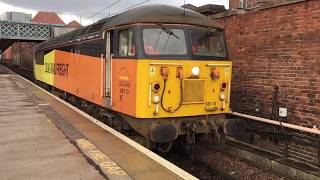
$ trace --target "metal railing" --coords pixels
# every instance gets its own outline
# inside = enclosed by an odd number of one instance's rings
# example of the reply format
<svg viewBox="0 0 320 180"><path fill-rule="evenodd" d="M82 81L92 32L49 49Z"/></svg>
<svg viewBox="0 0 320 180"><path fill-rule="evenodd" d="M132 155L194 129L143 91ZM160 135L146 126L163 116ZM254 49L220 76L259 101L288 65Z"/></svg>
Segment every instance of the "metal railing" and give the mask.
<svg viewBox="0 0 320 180"><path fill-rule="evenodd" d="M16 22L4 21L0 21L0 39L4 39L23 40L46 40L52 37L53 35L53 27L57 27L54 25L42 24L30 23Z"/></svg>

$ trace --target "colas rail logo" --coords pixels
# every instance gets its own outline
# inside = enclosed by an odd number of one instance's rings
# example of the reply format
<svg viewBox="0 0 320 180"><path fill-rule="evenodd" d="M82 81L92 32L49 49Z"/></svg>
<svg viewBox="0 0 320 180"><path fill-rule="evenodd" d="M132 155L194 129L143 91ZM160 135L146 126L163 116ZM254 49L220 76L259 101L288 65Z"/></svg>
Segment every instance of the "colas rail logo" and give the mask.
<svg viewBox="0 0 320 180"><path fill-rule="evenodd" d="M69 66L69 64L53 63L45 63L45 72L48 73L61 76L68 76Z"/></svg>

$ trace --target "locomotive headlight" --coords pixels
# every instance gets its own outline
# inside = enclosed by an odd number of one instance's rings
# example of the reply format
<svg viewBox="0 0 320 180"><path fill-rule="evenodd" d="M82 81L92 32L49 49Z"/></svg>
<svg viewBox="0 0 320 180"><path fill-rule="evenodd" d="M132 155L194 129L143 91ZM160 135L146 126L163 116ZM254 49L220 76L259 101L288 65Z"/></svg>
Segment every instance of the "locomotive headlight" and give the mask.
<svg viewBox="0 0 320 180"><path fill-rule="evenodd" d="M152 97L152 101L154 104L158 104L160 102L160 98L159 94L154 94Z"/></svg>
<svg viewBox="0 0 320 180"><path fill-rule="evenodd" d="M220 97L219 97L221 101L225 101L226 97L226 95L224 91L223 91L221 92L220 93Z"/></svg>
<svg viewBox="0 0 320 180"><path fill-rule="evenodd" d="M194 66L193 68L192 66L192 75L197 76L198 76L200 72L200 68L198 66Z"/></svg>

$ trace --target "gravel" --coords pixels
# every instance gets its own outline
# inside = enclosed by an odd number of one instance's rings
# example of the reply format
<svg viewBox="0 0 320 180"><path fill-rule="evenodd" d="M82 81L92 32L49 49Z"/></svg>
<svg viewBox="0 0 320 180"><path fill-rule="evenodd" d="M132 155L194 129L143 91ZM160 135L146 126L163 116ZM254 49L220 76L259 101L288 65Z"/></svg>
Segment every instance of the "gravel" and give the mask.
<svg viewBox="0 0 320 180"><path fill-rule="evenodd" d="M249 162L226 154L221 152L215 151L213 148L201 146L195 146L195 147L192 153L186 153L186 151L178 148L177 146L173 148L172 152L164 156L167 159L178 166L202 180L208 180L233 179L256 180L254 179L265 180L278 180L285 179L265 169L262 169L255 166Z"/></svg>

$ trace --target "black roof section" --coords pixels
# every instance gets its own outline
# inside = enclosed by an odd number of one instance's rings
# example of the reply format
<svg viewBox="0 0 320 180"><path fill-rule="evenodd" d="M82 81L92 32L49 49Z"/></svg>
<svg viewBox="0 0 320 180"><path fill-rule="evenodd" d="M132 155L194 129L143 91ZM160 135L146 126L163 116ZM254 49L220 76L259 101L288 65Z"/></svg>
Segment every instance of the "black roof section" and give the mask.
<svg viewBox="0 0 320 180"><path fill-rule="evenodd" d="M223 29L207 17L198 13L187 9L165 5L147 5L145 6L141 6L128 10L116 15L99 21L91 25L86 26L65 34L48 40L38 46L38 50L48 49L66 44L93 38L100 36L101 31L119 26L132 24L139 23L156 23L179 24L184 24L202 26L211 27L221 29Z"/></svg>

